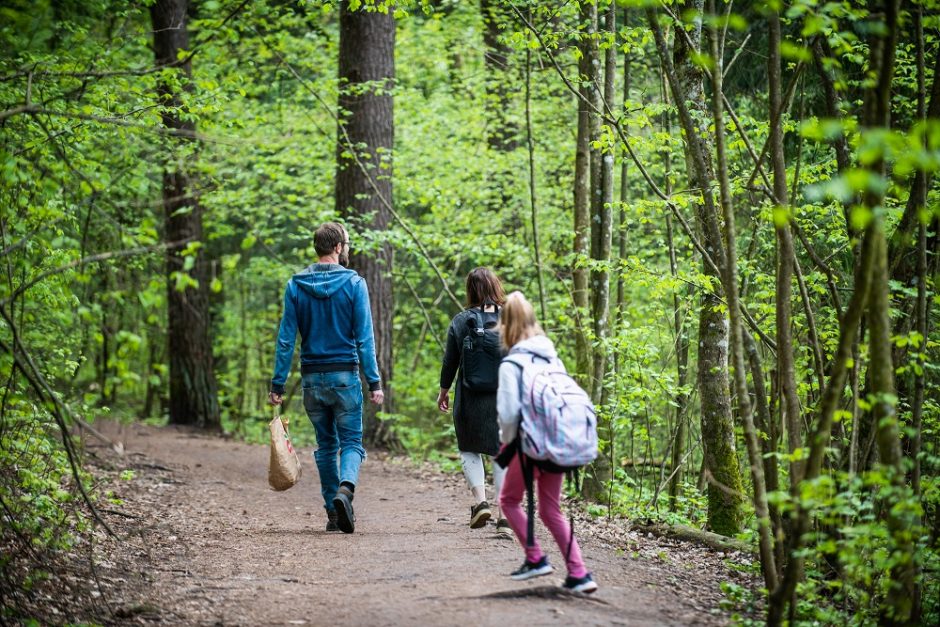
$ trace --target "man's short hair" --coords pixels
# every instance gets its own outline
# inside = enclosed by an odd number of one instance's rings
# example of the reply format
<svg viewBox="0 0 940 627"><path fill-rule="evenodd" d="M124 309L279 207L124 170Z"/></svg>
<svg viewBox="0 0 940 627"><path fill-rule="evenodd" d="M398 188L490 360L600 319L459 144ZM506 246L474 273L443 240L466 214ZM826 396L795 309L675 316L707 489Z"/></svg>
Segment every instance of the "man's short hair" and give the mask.
<svg viewBox="0 0 940 627"><path fill-rule="evenodd" d="M324 256L333 253L336 246L347 241L346 233L343 226L334 222L328 222L321 225L316 231L314 237L314 242L316 253L320 256Z"/></svg>

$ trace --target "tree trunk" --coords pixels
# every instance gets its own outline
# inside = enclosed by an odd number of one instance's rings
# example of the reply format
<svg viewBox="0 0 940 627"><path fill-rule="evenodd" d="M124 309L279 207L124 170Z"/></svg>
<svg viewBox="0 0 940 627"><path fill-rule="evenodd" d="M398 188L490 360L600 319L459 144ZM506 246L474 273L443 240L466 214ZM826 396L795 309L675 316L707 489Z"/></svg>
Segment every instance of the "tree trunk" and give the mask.
<svg viewBox="0 0 940 627"><path fill-rule="evenodd" d="M480 8L484 24L483 39L484 44L485 88L486 95L484 108L486 137L490 150L500 153L510 153L519 146L519 126L514 114L513 93L519 89L515 77L510 69L511 48L499 39L510 14L505 5L495 0L481 0ZM514 183L517 175L506 157L497 157L490 160L491 168L487 173L489 180L487 186L490 192L487 196L487 207L494 215L505 216L500 218L501 228L522 234L527 238ZM506 216L506 208L511 208L511 212Z"/></svg>
<svg viewBox="0 0 940 627"><path fill-rule="evenodd" d="M618 214L618 223L617 234L618 252L617 257L619 265L627 256L629 239L627 229L626 205L630 198L629 160L624 156L621 163L620 198L621 203ZM623 274L618 264L615 308L616 314L615 326L619 329L622 321L625 304L625 284ZM625 53L623 63L623 102L627 103L630 99L630 73L631 59L629 53ZM617 369L616 354L612 366ZM623 130L628 131L628 124ZM626 23L626 10L624 18Z"/></svg>
<svg viewBox="0 0 940 627"><path fill-rule="evenodd" d="M921 188L930 189L933 181L933 174L919 169L915 171L910 193L901 219L889 242L888 262L891 279L905 285L911 285L916 274L917 260L916 248L917 230L920 223L920 210L922 206L916 191ZM940 117L940 79L940 50L938 50L934 62L932 83L926 113L926 118L935 120ZM938 222L934 213L928 229L936 233ZM934 258L934 264L939 262Z"/></svg>
<svg viewBox="0 0 940 627"><path fill-rule="evenodd" d="M580 46L579 76L578 123L576 145L574 194L574 234L573 251L576 256L586 259L590 256L592 179L591 172L592 164L591 145L593 130L597 124L595 115L584 100L594 104L596 109L600 109L600 95L597 89L598 45L593 35L597 32L597 5L592 2L581 3L580 15L582 35ZM576 370L582 384L589 389L592 379L591 345L588 336L589 295L588 286L589 272L583 264L576 264L573 273L573 298L576 311Z"/></svg>
<svg viewBox="0 0 940 627"><path fill-rule="evenodd" d="M382 242L367 250L356 251L356 236L369 232L380 236L389 228L390 214L387 205L392 203L392 154L394 139L393 102L395 23L392 12L349 11L348 1L344 0L340 7L339 81L340 85L335 204L337 212L353 227L351 266L364 277L369 289L378 364L386 399L381 409L367 402L363 414L364 440L373 445L392 445L395 439L376 415L378 411L390 411L392 404L392 321L394 308L392 285L393 252L390 243Z"/></svg>
<svg viewBox="0 0 940 627"><path fill-rule="evenodd" d="M481 12L484 25L483 40L485 49L484 54L484 62L486 73L486 98L485 105L487 140L490 147L500 152L510 152L518 146L518 126L509 113L514 109L511 105L511 97L513 82L509 67L509 57L511 49L499 39L503 23L508 20L508 14L503 3L493 0L481 0Z"/></svg>
<svg viewBox="0 0 940 627"><path fill-rule="evenodd" d="M600 174L599 202L594 206L592 258L601 264L599 269L592 271L592 312L596 345L593 357L592 398L596 404L601 402L603 383L607 368L608 355L604 343L609 333L610 281L610 274L607 268L610 261L612 241L612 213L614 182L614 154L602 154L598 151ZM616 68L616 47L612 42L605 51L604 100L609 108L613 108ZM603 28L616 40L616 4L612 1L604 18Z"/></svg>
<svg viewBox="0 0 940 627"><path fill-rule="evenodd" d="M676 423L675 436L672 447L672 475L668 488L670 511L677 511L679 489L682 482L682 473L678 470L685 454L685 443L688 437L689 425L688 407L689 395L682 389L687 385L688 371L688 359L690 344L681 308L681 302L678 292L673 293L673 331L675 336L677 379L678 392L675 397L676 411ZM672 225L672 217L667 211L666 215L667 239L670 262L670 273L674 279L678 277L678 265ZM672 196L672 172L670 151L663 151L664 187L667 197ZM669 93L665 73L661 71L660 83L663 104L669 104ZM672 131L670 116L667 110L662 113L662 131L670 135Z"/></svg>
<svg viewBox="0 0 940 627"><path fill-rule="evenodd" d="M773 171L773 188L776 207L775 227L777 250L776 285L776 320L777 366L790 454L802 447L800 400L797 393L791 328L792 320L792 280L795 258L789 217L787 184L783 142L783 125L780 44L781 39L779 14L772 12L769 18L769 53L768 58L770 134L769 139L769 149ZM795 459L790 466L790 480L794 490L800 479L803 463ZM781 113L774 118L776 111Z"/></svg>
<svg viewBox="0 0 940 627"><path fill-rule="evenodd" d="M892 355L889 278L887 244L881 216L875 210L884 199L870 192L865 204L875 212L870 228L874 242L872 277L868 315L871 392L874 396L873 417L880 460L894 486L884 504L888 525L894 544L894 558L890 573L890 590L881 615L882 624L909 625L914 600L918 595L913 541L912 536L918 522L913 514L910 492L907 486L900 440L894 380L894 363ZM872 41L870 67L877 71L878 82L866 97L864 125L870 129L890 128L890 102L898 29L898 0L886 0L885 5L886 36ZM884 176L884 164L880 161L872 166L872 171Z"/></svg>
<svg viewBox="0 0 940 627"><path fill-rule="evenodd" d="M546 307L546 299L540 245L535 160L535 148L532 130L532 109L531 90L532 68L532 50L527 46L526 51L525 80L525 103L526 137L529 171L529 185L531 216L531 225L533 237L533 249L539 293L539 309L542 322L547 320ZM528 18L531 23L531 7L528 7Z"/></svg>
<svg viewBox="0 0 940 627"><path fill-rule="evenodd" d="M724 68L720 55L717 31L713 21L710 30L711 55L716 61L712 70L712 105L714 121L717 164L716 172L725 227L726 256L724 285L730 316L731 348L734 361L734 383L749 457L754 494L753 503L757 520L762 572L767 589L772 590L776 586L777 578L773 540L767 501L763 462L757 432L754 425L750 399L746 381L746 364L743 336L743 326L737 280L737 260L735 223L724 135L723 103L722 99L723 89L722 76ZM709 4L712 15L717 18L713 0Z"/></svg>
<svg viewBox="0 0 940 627"><path fill-rule="evenodd" d="M203 247L188 251L172 250L167 253L167 289L169 374L169 421L174 424L192 425L211 430L221 430L220 414L210 332L209 289L209 267ZM185 158L170 155L163 177L163 201L165 217L165 240L170 242L187 240L194 243L203 242L202 208L185 165ZM187 26L188 0L157 0L150 9L154 35L154 47L157 67L175 65L187 80L191 74L190 62L179 63L179 54L189 50ZM167 128L195 135L195 123L181 116L182 98L168 84L162 83L158 89L165 109L161 112L163 123ZM195 285L187 285L186 273L195 281Z"/></svg>
<svg viewBox="0 0 940 627"><path fill-rule="evenodd" d="M714 532L731 536L740 531L742 522L742 482L735 449L734 427L731 410L728 363L729 325L718 293L708 292L704 295L699 321L699 354L698 383L700 391L702 433L708 482L708 525ZM717 290L721 285L725 254L721 236L720 218L710 190L715 179L711 161L710 118L704 95L704 75L692 57L700 52L702 31L703 0L693 0L684 4L679 13L693 13L696 17L685 35L677 35L674 42L674 61L670 55L655 12L647 10L648 20L656 38L657 48L670 85L683 129L687 168L691 180L702 192L702 203L697 207L698 221L705 249L718 267L719 273L703 260L703 273L711 278Z"/></svg>
<svg viewBox="0 0 940 627"><path fill-rule="evenodd" d="M607 268L610 262L612 242L612 211L614 187L614 158L612 154L601 155L598 150L597 156L600 162L600 201L594 204L592 224L592 257L601 267L591 272L592 296L592 314L596 344L593 353L591 396L595 404L604 404L604 384L609 358L605 345L609 332L610 288L610 274ZM613 432L610 418L598 424L599 438L608 443L607 450L592 464L592 472L587 474L584 485L584 493L587 498L598 500L605 494L605 485L612 477ZM616 68L616 47L612 42L605 51L604 100L609 108L613 108ZM603 19L603 28L616 39L616 2L611 2Z"/></svg>
<svg viewBox="0 0 940 627"><path fill-rule="evenodd" d="M819 476L830 437L834 414L839 405L847 375L847 366L861 318L866 312L869 326L869 368L871 393L874 397L873 410L879 454L887 476L893 484L884 504L888 526L894 544L890 578L890 590L880 618L880 624L901 625L910 623L913 603L917 597L916 566L912 537L916 523L904 475L895 404L889 299L887 247L881 216L876 210L883 201L883 196L873 190L863 194L863 204L872 214L872 220L865 232L856 269L855 292L840 323L839 345L832 364L832 371L822 398L819 421L809 442L810 448L803 479L808 482ZM884 129L890 127L890 103L898 23L898 2L887 0L884 13L885 33L873 35L870 41L870 70L877 80L866 92L862 125L866 129ZM803 558L800 553L804 536L810 530L811 514L798 501L791 535L792 547L785 574L769 598L768 625L777 625L782 622L784 609L791 600L802 570ZM870 176L884 176L884 162L880 159L868 166Z"/></svg>
<svg viewBox="0 0 940 627"><path fill-rule="evenodd" d="M854 293L840 321L839 342L832 363L832 369L823 393L816 425L807 442L810 450L804 468L803 481L809 481L819 476L826 450L829 446L834 415L840 404L847 377L849 364L861 320L868 302L873 257L872 250L872 237L866 233L861 246L861 254L855 272ZM803 546L804 535L810 528L811 512L800 506L797 500L797 509L793 516L791 531L792 536L789 559L786 569L777 586L770 594L767 624L772 626L781 624L787 604L792 598L802 567L803 557L796 552Z"/></svg>

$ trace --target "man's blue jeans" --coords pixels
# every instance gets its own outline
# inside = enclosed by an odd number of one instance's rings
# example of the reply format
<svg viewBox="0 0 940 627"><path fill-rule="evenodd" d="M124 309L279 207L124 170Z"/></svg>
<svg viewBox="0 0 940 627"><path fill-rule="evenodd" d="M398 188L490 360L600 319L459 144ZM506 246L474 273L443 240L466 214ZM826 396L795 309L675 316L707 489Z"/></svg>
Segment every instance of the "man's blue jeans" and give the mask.
<svg viewBox="0 0 940 627"><path fill-rule="evenodd" d="M338 372L308 373L303 375L303 397L305 410L315 429L318 447L314 454L320 477L321 490L326 510L334 510L332 502L342 481L357 485L360 465L367 455L362 445L362 411L363 401L362 388L358 373L350 371ZM337 466L337 453L339 453L339 463Z"/></svg>

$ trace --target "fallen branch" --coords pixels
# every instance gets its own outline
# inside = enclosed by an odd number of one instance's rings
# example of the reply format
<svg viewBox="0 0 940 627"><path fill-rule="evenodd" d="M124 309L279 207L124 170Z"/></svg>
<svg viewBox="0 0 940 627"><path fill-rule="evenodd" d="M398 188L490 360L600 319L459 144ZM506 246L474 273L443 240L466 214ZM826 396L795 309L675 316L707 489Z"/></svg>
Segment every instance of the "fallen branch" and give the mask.
<svg viewBox="0 0 940 627"><path fill-rule="evenodd" d="M713 549L723 551L734 551L749 554L755 554L755 547L743 541L683 525L668 525L661 523L652 523L643 525L633 525L634 529L652 534L658 537L663 537L681 540L707 546Z"/></svg>

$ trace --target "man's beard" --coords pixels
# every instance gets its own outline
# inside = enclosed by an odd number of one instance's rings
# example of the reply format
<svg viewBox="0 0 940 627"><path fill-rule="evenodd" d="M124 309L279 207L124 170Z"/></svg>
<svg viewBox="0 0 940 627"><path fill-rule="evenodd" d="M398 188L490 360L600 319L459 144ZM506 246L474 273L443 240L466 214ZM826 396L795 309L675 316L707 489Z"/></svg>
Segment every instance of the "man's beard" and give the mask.
<svg viewBox="0 0 940 627"><path fill-rule="evenodd" d="M345 267L349 267L349 256L348 252L341 252L338 257L338 261L341 266Z"/></svg>

